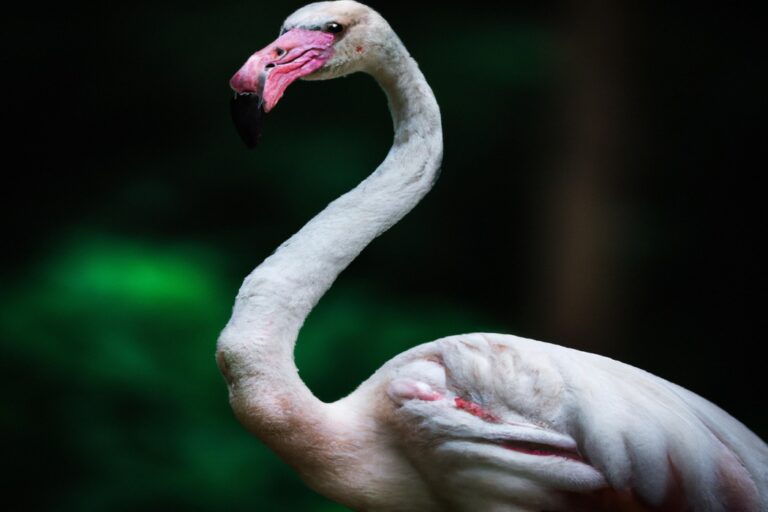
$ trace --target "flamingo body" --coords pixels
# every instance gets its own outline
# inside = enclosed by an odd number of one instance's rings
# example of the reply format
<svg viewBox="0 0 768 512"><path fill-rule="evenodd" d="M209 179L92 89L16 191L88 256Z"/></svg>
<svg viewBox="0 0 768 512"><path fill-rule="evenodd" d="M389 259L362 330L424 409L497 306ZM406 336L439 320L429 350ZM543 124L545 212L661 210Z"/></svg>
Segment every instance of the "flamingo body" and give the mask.
<svg viewBox="0 0 768 512"><path fill-rule="evenodd" d="M637 511L768 511L768 448L755 434L715 405L681 387L646 372L604 357L509 335L477 333L455 336L420 345L393 358L349 396L330 404L319 401L299 378L292 352L304 319L343 269L375 238L408 213L434 185L442 157L442 132L438 104L420 69L385 20L373 10L353 1L341 0L304 6L286 20L279 39L254 54L229 82L238 96L249 95L248 108L273 109L291 82L298 79L325 79L365 71L378 81L387 96L395 130L392 148L380 166L356 188L338 198L269 256L246 278L238 294L231 319L219 337L217 360L229 386L231 404L241 423L294 467L311 488L353 509L371 511ZM247 143L254 142L254 132L245 129Z"/></svg>

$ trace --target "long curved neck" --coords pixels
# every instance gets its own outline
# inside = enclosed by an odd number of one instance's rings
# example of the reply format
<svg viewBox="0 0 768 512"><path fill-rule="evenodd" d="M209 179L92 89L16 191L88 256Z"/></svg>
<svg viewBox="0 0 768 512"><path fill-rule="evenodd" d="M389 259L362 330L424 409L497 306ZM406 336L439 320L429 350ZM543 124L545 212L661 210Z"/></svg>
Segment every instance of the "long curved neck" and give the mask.
<svg viewBox="0 0 768 512"><path fill-rule="evenodd" d="M230 398L236 413L245 426L294 465L320 463L322 449L328 445L317 438L327 436L332 440L338 419L333 417L332 407L319 401L300 379L292 356L299 330L310 311L339 275L369 243L408 213L430 189L436 178L442 156L442 134L439 108L432 92L417 65L399 40L394 36L391 46L384 49L387 59L381 66L369 71L383 88L388 98L395 130L394 143L386 158L372 174L355 188L334 201L281 246L246 278L238 294L231 319L219 338L217 359L230 387Z"/></svg>

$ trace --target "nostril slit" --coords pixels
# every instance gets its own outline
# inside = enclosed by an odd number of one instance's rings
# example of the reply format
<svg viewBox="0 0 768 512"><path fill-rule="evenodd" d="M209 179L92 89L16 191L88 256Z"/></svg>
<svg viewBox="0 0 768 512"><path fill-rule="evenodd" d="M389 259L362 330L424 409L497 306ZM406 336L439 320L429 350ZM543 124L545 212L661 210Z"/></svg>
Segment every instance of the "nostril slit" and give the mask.
<svg viewBox="0 0 768 512"><path fill-rule="evenodd" d="M274 63L270 63L266 65L265 68L271 68L275 67L275 64Z"/></svg>

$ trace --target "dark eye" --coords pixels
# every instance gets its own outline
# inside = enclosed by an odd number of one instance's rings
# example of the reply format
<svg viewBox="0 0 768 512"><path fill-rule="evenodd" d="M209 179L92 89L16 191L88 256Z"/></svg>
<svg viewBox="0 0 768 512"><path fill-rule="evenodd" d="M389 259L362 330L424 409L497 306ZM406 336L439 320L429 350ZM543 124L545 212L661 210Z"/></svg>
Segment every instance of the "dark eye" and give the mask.
<svg viewBox="0 0 768 512"><path fill-rule="evenodd" d="M330 33L336 34L342 32L345 28L340 24L336 22L329 22L324 26L323 30Z"/></svg>

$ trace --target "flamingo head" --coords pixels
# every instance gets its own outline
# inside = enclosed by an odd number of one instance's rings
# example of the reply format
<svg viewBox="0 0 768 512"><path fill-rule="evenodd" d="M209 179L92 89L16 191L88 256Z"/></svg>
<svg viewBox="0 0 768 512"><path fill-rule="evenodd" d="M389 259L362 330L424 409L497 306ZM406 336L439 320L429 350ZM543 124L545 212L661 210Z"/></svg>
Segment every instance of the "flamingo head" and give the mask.
<svg viewBox="0 0 768 512"><path fill-rule="evenodd" d="M261 129L263 114L272 110L281 98L289 85L298 79L329 79L359 71L369 71L382 47L381 35L391 33L385 20L372 9L351 0L339 0L310 4L298 10L286 19L276 40L252 55L230 80L230 86L235 93L232 103L232 116L239 133L248 147L255 148Z"/></svg>

